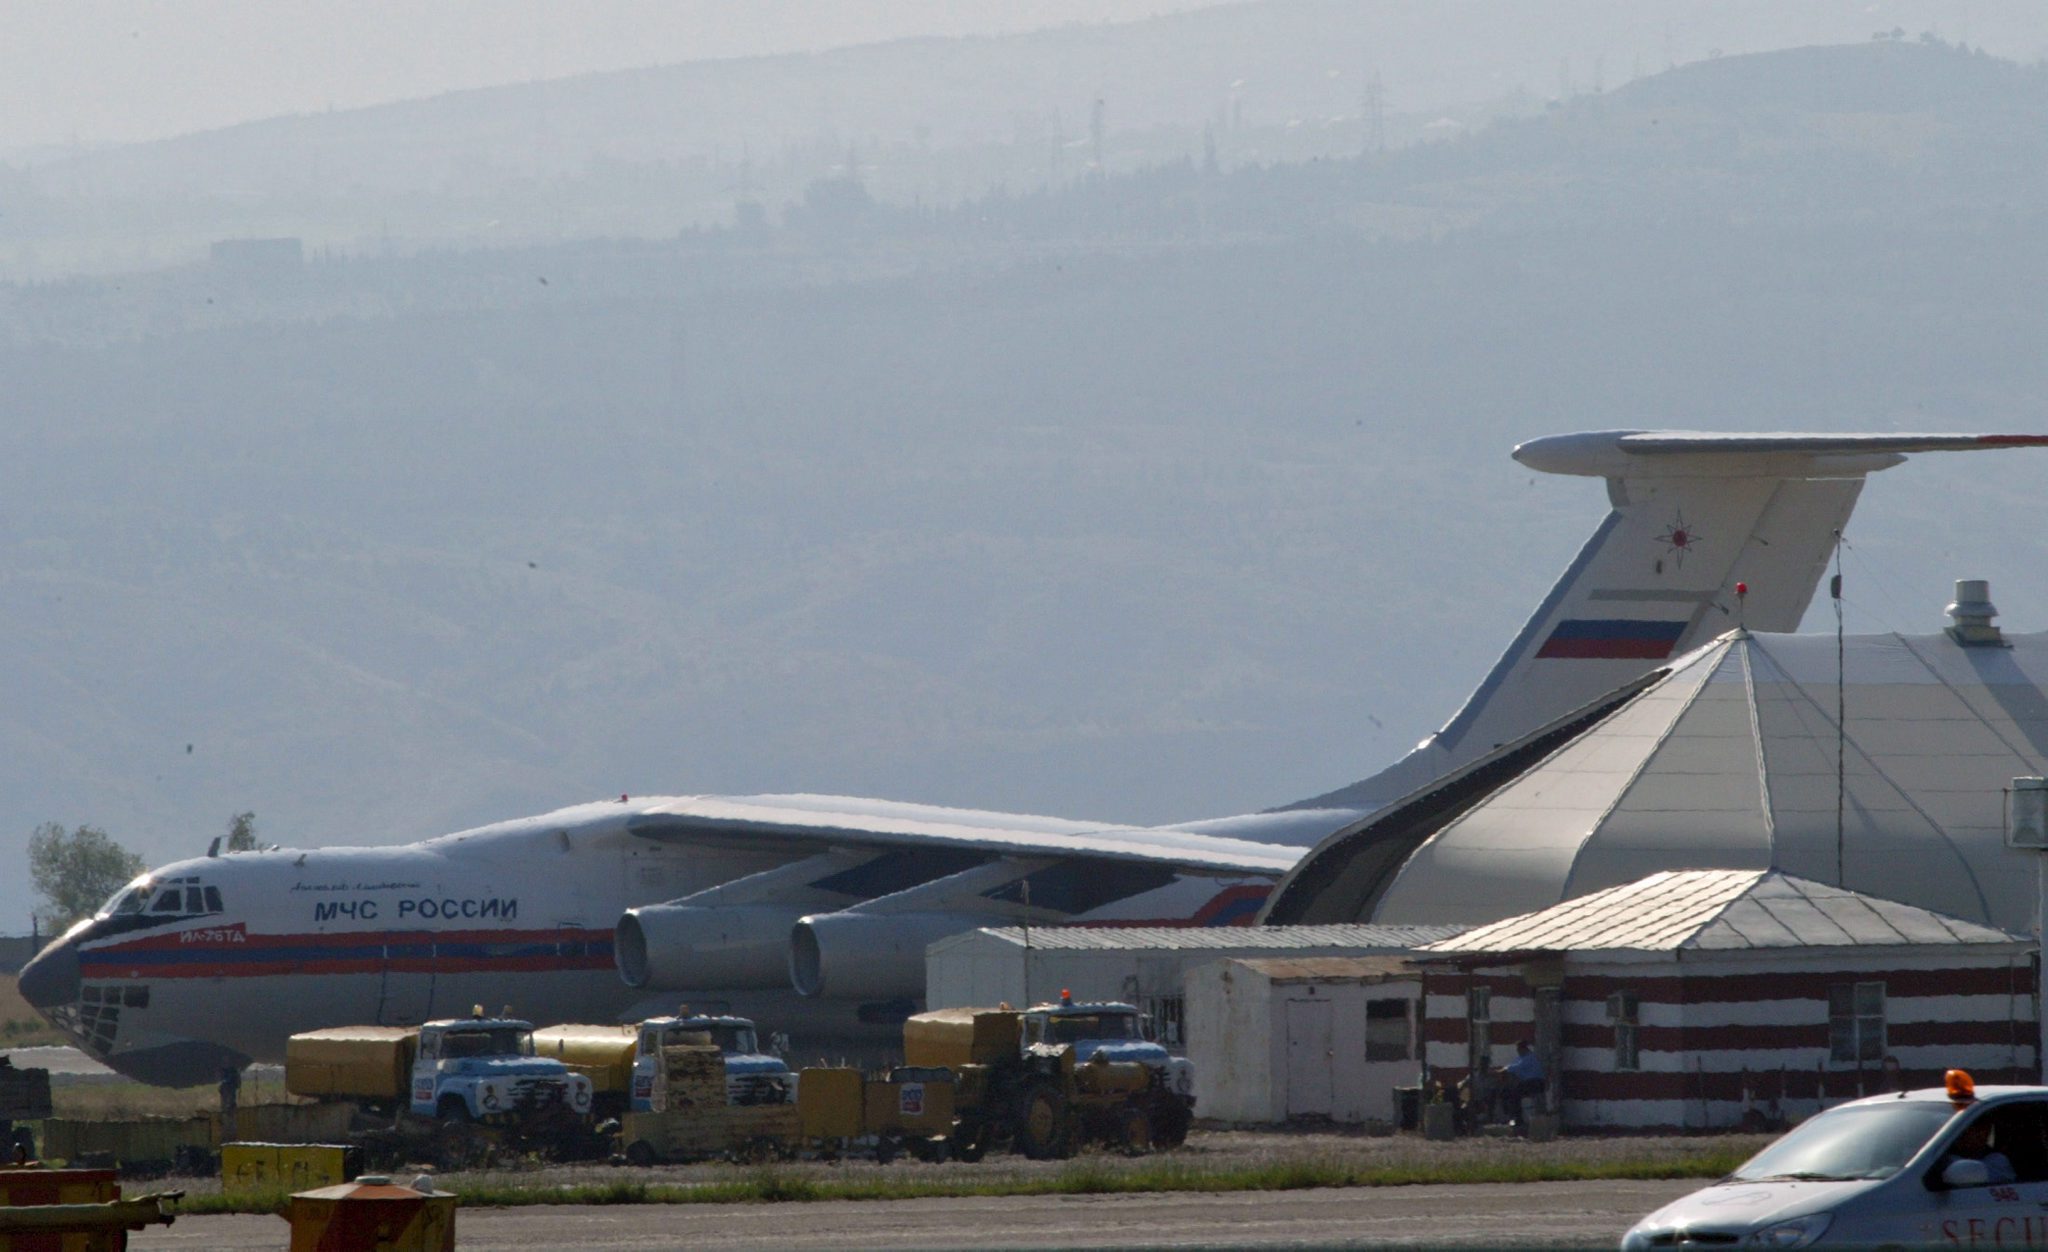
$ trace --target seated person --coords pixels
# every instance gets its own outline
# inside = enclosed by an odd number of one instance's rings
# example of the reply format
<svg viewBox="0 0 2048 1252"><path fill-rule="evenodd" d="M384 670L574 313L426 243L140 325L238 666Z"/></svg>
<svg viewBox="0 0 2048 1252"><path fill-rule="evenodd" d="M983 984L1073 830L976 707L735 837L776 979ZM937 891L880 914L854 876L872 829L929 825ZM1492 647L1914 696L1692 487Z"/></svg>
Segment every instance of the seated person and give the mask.
<svg viewBox="0 0 2048 1252"><path fill-rule="evenodd" d="M1517 1057L1497 1071L1504 1081L1501 1085L1500 1096L1504 1112L1510 1121L1519 1124L1523 1123L1523 1103L1528 1097L1541 1095L1546 1087L1541 1060L1530 1041L1525 1039L1517 1042Z"/></svg>
<svg viewBox="0 0 2048 1252"><path fill-rule="evenodd" d="M1985 1165L1988 1173L1987 1185L2011 1183L2017 1180L2016 1172L2008 1157L1994 1148L1992 1118L1983 1115L1966 1128L1952 1146L1950 1153L1943 1161L1943 1170L1951 1160L1962 1158L1978 1160Z"/></svg>

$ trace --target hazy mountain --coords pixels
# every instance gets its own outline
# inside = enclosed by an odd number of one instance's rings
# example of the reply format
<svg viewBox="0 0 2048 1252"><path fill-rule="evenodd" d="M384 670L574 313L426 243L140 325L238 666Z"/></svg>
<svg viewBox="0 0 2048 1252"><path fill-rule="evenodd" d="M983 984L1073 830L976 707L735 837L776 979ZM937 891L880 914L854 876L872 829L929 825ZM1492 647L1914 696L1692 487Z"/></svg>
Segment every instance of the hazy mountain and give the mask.
<svg viewBox="0 0 2048 1252"><path fill-rule="evenodd" d="M1603 0L1445 5L1431 0L1253 0L1132 22L1079 25L1003 37L910 39L811 54L712 60L478 89L366 108L276 118L147 144L21 155L12 174L0 170L0 266L24 277L188 261L220 237L285 235L360 253L425 242L497 246L598 235L669 236L682 227L730 221L737 203L794 204L815 180L855 173L875 198L891 204L953 205L1001 187L1017 193L1067 186L1103 166L1116 172L1211 154L1223 167L1344 157L1475 128L1493 116L1536 112L1546 100L1590 96L1684 61L1890 32L1992 43L1994 52L2033 58L2048 49L2048 23L2031 0L1828 0L1791 6L1772 0Z"/></svg>
<svg viewBox="0 0 2048 1252"><path fill-rule="evenodd" d="M1597 482L1533 478L1505 457L1519 438L1593 426L2040 429L2048 245L2039 190L2041 73L1945 46L1886 42L1705 62L1463 138L1352 160L1205 173L1200 162L921 212L830 183L784 221L647 242L253 264L0 288L0 627L14 643L0 662L0 783L18 840L39 820L98 821L157 859L199 848L242 808L281 841L393 840L618 792L818 789L1146 822L1243 811L1328 789L1377 768L1451 713L1603 509ZM2033 453L1919 462L1873 479L1850 539L1850 628L1932 630L1955 577L1988 576L2011 629L2048 626ZM9 877L0 906L20 915L27 892Z"/></svg>

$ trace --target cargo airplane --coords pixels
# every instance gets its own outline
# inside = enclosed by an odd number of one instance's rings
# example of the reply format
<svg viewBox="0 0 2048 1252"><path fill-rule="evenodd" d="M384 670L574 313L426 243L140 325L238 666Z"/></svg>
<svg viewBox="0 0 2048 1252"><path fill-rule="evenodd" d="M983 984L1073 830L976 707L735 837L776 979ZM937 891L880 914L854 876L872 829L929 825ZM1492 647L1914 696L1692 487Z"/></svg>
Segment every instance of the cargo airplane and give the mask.
<svg viewBox="0 0 2048 1252"><path fill-rule="evenodd" d="M189 1085L251 1060L278 1060L291 1032L354 1023L408 1024L503 1002L539 1022L611 1020L672 1010L678 1000L750 1015L808 1045L881 1035L922 998L927 943L983 924L1218 925L1249 923L1275 882L1318 840L1530 733L1560 726L1741 620L1756 630L1797 628L1867 476L1916 452L2046 445L2048 436L1886 435L1734 435L1606 431L1535 439L1513 452L1530 469L1605 478L1611 509L1463 707L1444 727L1379 775L1323 796L1263 812L1156 829L821 795L621 797L403 845L212 853L145 873L40 953L20 974L21 994L96 1057L144 1081Z"/></svg>

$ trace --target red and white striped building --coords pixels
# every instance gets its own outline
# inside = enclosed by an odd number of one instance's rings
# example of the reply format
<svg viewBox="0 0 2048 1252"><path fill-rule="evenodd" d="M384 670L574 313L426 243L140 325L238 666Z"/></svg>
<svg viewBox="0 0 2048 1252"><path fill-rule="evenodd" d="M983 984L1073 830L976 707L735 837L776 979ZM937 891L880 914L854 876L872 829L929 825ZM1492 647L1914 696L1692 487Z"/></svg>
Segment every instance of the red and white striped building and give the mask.
<svg viewBox="0 0 2048 1252"><path fill-rule="evenodd" d="M1966 1068L1981 1082L2038 1082L2035 942L2027 937L1772 871L1697 870L1666 872L1483 927L1421 948L1424 1057L1428 1082L1453 1087L1476 1063L1498 1067L1514 1057L1518 1040L1530 1039L1543 1057L1548 1099L1567 1129L1698 1130L1775 1124L1892 1085L1935 1086L1946 1068ZM1899 1077L1886 1075L1886 1058L1896 1060Z"/></svg>

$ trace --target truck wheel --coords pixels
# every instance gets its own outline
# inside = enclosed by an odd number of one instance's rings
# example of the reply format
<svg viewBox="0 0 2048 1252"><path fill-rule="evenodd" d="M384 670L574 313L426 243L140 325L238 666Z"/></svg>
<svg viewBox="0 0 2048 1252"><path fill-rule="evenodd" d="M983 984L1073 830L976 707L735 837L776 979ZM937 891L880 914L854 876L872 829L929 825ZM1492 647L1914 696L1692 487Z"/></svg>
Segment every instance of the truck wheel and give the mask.
<svg viewBox="0 0 2048 1252"><path fill-rule="evenodd" d="M961 1122L954 1130L951 1141L951 1156L956 1160L969 1163L980 1162L986 1151L991 1131L985 1126L977 1123Z"/></svg>
<svg viewBox="0 0 2048 1252"><path fill-rule="evenodd" d="M436 1116L439 1121L452 1125L469 1123L474 1120L465 1101L460 1096L445 1096L436 1107Z"/></svg>
<svg viewBox="0 0 2048 1252"><path fill-rule="evenodd" d="M1152 1112L1152 1141L1156 1147L1175 1148L1185 1143L1192 1117L1189 1107L1180 1098L1168 1095L1157 1101Z"/></svg>
<svg viewBox="0 0 2048 1252"><path fill-rule="evenodd" d="M1119 1114L1115 1128L1118 1144L1127 1155L1136 1156L1149 1153L1153 1146L1153 1128L1151 1115L1143 1105L1133 1104L1125 1107Z"/></svg>
<svg viewBox="0 0 2048 1252"><path fill-rule="evenodd" d="M651 1144L645 1140L635 1140L626 1146L624 1155L628 1164L641 1167L650 1166L656 1163L656 1156Z"/></svg>
<svg viewBox="0 0 2048 1252"><path fill-rule="evenodd" d="M14 1128L11 1137L10 1156L18 1154L25 1155L29 1161L37 1159L35 1139L30 1128L25 1125Z"/></svg>
<svg viewBox="0 0 2048 1252"><path fill-rule="evenodd" d="M1062 1159L1072 1154L1072 1130L1066 1098L1060 1089L1049 1082L1039 1082L1027 1089L1020 1103L1015 1139L1018 1150L1029 1159Z"/></svg>

